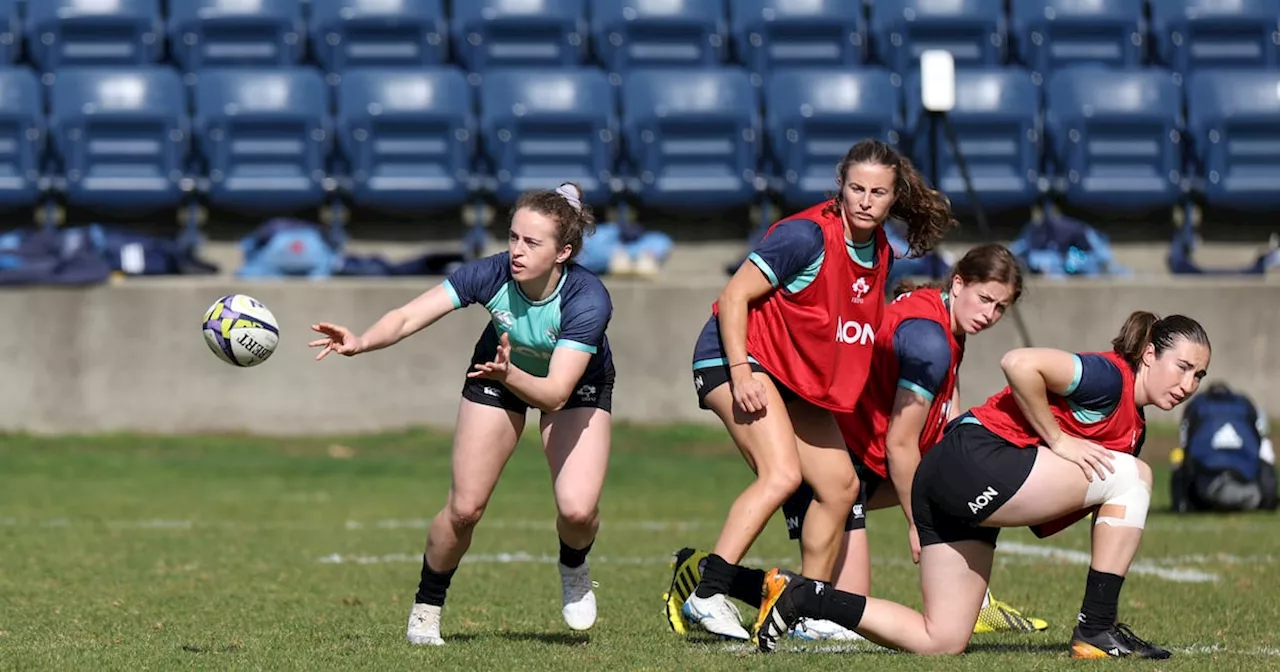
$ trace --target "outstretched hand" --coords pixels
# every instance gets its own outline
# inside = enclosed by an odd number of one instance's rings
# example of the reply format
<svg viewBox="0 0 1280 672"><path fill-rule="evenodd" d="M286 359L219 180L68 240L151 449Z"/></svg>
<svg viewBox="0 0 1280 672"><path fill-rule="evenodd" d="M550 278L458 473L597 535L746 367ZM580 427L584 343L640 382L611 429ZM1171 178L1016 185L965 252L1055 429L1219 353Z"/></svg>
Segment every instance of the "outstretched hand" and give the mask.
<svg viewBox="0 0 1280 672"><path fill-rule="evenodd" d="M508 333L503 333L500 337L499 344L493 361L481 363L473 365L476 370L468 373L468 378L484 378L499 381L504 381L510 368L510 348Z"/></svg>
<svg viewBox="0 0 1280 672"><path fill-rule="evenodd" d="M363 343L360 338L344 327L327 323L312 324L312 330L325 335L325 338L314 340L309 343L309 347L314 348L318 347L323 348L315 358L317 362L332 352L349 357L364 351Z"/></svg>

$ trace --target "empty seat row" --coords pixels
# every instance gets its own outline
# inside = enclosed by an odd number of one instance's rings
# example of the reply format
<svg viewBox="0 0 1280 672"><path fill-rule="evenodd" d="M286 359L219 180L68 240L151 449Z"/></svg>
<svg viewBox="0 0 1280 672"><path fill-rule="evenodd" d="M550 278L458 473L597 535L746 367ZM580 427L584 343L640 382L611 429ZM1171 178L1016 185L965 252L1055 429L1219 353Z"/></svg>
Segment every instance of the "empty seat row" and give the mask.
<svg viewBox="0 0 1280 672"><path fill-rule="evenodd" d="M331 73L350 67L435 65L454 60L473 72L496 67L573 66L599 61L609 72L664 66L707 66L736 61L762 73L777 67L852 66L873 60L901 74L912 69L925 48L952 50L959 65L986 67L1018 62L1041 74L1066 64L1091 63L1130 67L1151 62L1185 73L1198 67L1274 67L1280 64L1280 0L1013 0L1006 15L1005 0L878 0L865 6L858 0L456 0L449 16L439 0L172 0L163 14L160 0L29 0L22 22L16 21L17 0L0 0L0 16L10 18L0 37L0 60L14 62L24 41L33 63L43 72L79 65L138 65L171 59L186 72L208 67L297 65L308 56Z"/></svg>
<svg viewBox="0 0 1280 672"><path fill-rule="evenodd" d="M63 70L53 87L49 114L42 112L36 75L25 69L0 69L0 204L12 209L33 205L48 188L72 205L128 213L167 208L198 194L216 207L245 212L289 211L317 206L336 195L371 210L417 213L459 206L480 193L508 204L523 190L577 180L593 205L631 197L643 205L672 210L710 210L748 204L768 193L794 208L821 200L835 187L834 168L852 141L877 136L901 147L962 209L970 207L956 154L920 103L918 83L881 69L776 71L758 88L744 69L635 71L617 90L600 69L511 69L493 71L476 93L460 69L442 68L352 71L341 80L331 111L330 88L314 68L209 70L198 80L190 106L178 72L164 68ZM1253 209L1280 206L1280 71L1197 71L1181 87L1169 70L1059 69L1044 86L1044 105L1027 69L999 68L958 73L956 107L948 116L982 204L992 210L1025 207L1050 194L1092 211L1149 211L1173 205L1193 186L1212 205Z"/></svg>

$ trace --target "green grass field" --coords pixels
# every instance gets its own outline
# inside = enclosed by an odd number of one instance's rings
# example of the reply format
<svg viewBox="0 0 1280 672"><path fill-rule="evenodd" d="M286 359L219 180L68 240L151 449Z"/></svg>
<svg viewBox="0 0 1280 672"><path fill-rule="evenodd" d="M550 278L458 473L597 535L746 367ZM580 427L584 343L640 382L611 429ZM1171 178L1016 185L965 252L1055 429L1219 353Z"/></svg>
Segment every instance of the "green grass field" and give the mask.
<svg viewBox="0 0 1280 672"><path fill-rule="evenodd" d="M1173 661L1070 662L1064 649L1082 593L1089 534L1085 523L1044 542L1019 529L1004 532L992 584L995 595L1051 622L1048 633L975 637L967 656L942 661L845 646L789 644L770 657L713 639L676 637L663 622L660 597L667 584L669 553L683 545L710 546L729 503L751 474L720 432L706 429L617 429L600 534L591 558L600 606L600 620L589 634L570 633L560 618L553 510L546 467L535 441L527 440L509 466L451 591L443 625L449 647L416 649L403 642L404 623L415 590L427 519L443 504L449 476L448 434L420 432L357 438L274 440L241 437L45 439L0 436L0 669L484 669L556 670L929 669L1052 669L1110 664L1169 670L1280 669L1280 521L1274 516L1175 517L1167 513L1167 488L1161 480L1143 548L1122 596L1121 616L1147 639L1176 649ZM918 574L908 558L901 513L893 510L871 513L875 593L913 605L919 605ZM798 566L798 556L777 515L751 552L750 562ZM1168 450L1168 435L1154 437L1149 458Z"/></svg>

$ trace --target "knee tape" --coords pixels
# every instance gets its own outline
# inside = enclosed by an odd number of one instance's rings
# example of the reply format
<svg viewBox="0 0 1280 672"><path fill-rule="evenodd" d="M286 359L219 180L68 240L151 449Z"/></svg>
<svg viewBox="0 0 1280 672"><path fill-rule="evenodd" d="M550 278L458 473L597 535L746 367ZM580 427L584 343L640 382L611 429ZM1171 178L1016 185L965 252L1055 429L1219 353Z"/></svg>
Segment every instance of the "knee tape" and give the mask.
<svg viewBox="0 0 1280 672"><path fill-rule="evenodd" d="M1137 459L1128 454L1114 453L1112 462L1115 472L1108 474L1106 480L1095 478L1088 487L1085 503L1087 507L1100 506L1094 525L1106 524L1114 527L1127 527L1143 529L1150 505L1151 493L1150 487L1142 480L1138 472Z"/></svg>

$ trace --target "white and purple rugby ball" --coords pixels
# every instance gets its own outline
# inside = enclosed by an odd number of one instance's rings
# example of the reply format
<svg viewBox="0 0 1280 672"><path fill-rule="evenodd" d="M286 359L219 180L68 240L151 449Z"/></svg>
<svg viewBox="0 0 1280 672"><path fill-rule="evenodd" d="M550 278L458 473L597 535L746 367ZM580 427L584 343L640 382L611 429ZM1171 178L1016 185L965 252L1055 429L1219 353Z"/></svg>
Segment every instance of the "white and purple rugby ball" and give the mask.
<svg viewBox="0 0 1280 672"><path fill-rule="evenodd" d="M240 367L252 367L263 363L274 353L279 341L279 331L275 317L265 305L250 296L239 294L223 296L211 305L205 314L203 328L204 339L211 351L226 363Z"/></svg>

